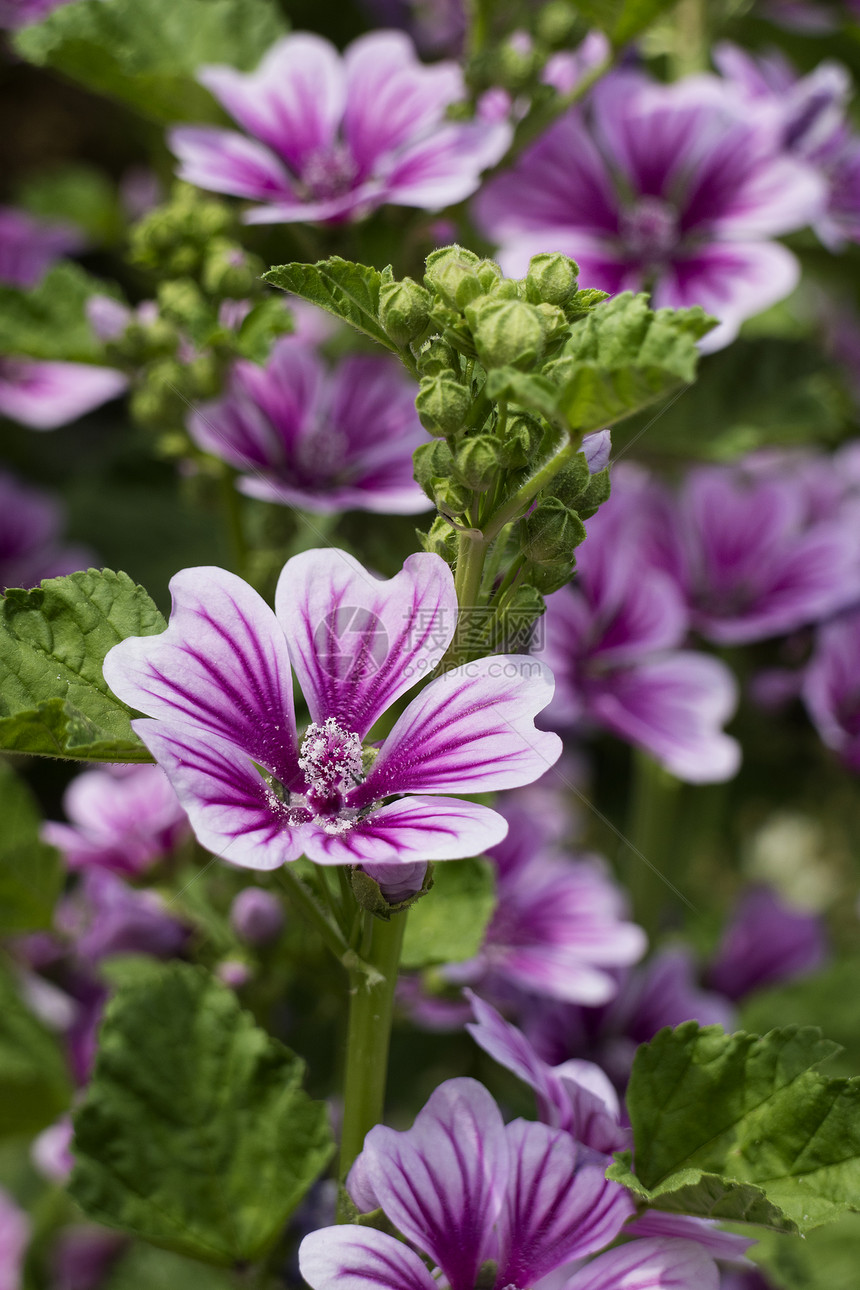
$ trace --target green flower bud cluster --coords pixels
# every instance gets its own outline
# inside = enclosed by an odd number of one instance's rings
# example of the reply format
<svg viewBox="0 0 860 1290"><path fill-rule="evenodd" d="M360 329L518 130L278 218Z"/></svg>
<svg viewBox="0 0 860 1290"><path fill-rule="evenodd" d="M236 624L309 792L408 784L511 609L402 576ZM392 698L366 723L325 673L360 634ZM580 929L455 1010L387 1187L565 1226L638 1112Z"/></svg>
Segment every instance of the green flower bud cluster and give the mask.
<svg viewBox="0 0 860 1290"><path fill-rule="evenodd" d="M211 244L225 241L237 229L236 219L228 203L210 197L187 185L177 183L169 201L146 214L131 231L129 257L132 263L156 273L161 277L179 277L201 274Z"/></svg>

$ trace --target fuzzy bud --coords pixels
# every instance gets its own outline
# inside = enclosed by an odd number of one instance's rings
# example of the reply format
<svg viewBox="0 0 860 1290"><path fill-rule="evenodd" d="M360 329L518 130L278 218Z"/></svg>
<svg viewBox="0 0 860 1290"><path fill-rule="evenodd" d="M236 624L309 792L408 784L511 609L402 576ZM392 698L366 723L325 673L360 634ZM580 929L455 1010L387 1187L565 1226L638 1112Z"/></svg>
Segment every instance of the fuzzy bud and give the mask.
<svg viewBox="0 0 860 1290"><path fill-rule="evenodd" d="M566 507L579 510L577 503L587 489L591 478L587 461L583 453L578 453L571 463L555 476L548 488L552 495Z"/></svg>
<svg viewBox="0 0 860 1290"><path fill-rule="evenodd" d="M448 477L431 479L430 484L431 494L439 511L451 516L460 515L465 511L471 499L470 491L466 486L455 480Z"/></svg>
<svg viewBox="0 0 860 1290"><path fill-rule="evenodd" d="M449 522L439 515L433 522L428 533L423 533L419 531L418 536L423 549L430 553L438 555L450 563L455 557L457 546L457 535Z"/></svg>
<svg viewBox="0 0 860 1290"><path fill-rule="evenodd" d="M578 274L578 266L572 260L560 253L544 253L536 255L531 258L525 281L528 299L535 303L541 302L555 306L564 306L576 290Z"/></svg>
<svg viewBox="0 0 860 1290"><path fill-rule="evenodd" d="M386 333L398 347L403 348L422 334L428 325L431 300L429 293L412 279L408 277L399 282L384 283L380 289L379 306L379 319Z"/></svg>
<svg viewBox="0 0 860 1290"><path fill-rule="evenodd" d="M205 290L212 295L234 299L245 299L256 290L263 266L257 257L249 254L238 244L222 238L215 241L207 253L203 268L202 283Z"/></svg>
<svg viewBox="0 0 860 1290"><path fill-rule="evenodd" d="M584 525L577 515L556 498L548 498L537 505L522 521L524 552L529 560L540 566L551 566L560 561L569 560L576 546L584 540L586 535Z"/></svg>
<svg viewBox="0 0 860 1290"><path fill-rule="evenodd" d="M544 353L544 323L535 307L519 300L502 300L490 298L469 306L466 310L466 319L471 329L479 360L488 369L506 366L526 368L537 362Z"/></svg>
<svg viewBox="0 0 860 1290"><path fill-rule="evenodd" d="M413 477L431 498L435 500L435 494L431 486L431 480L445 477L452 473L454 466L454 458L445 440L437 439L428 443L422 444L413 453Z"/></svg>
<svg viewBox="0 0 860 1290"><path fill-rule="evenodd" d="M237 936L246 943L252 945L263 945L276 939L284 927L284 915L281 903L274 894L260 887L251 886L242 890L235 899L230 910L230 923Z"/></svg>
<svg viewBox="0 0 860 1290"><path fill-rule="evenodd" d="M506 424L500 450L502 463L505 467L516 469L526 466L533 457L542 436L541 427L531 418L523 415L511 417Z"/></svg>
<svg viewBox="0 0 860 1290"><path fill-rule="evenodd" d="M508 603L500 613L492 644L493 652L526 652L531 642L532 629L535 622L545 611L545 604L542 594L533 586L525 583L518 586Z"/></svg>
<svg viewBox="0 0 860 1290"><path fill-rule="evenodd" d="M440 337L436 336L423 346L418 357L418 366L422 376L431 376L446 372L459 373L460 367L458 352Z"/></svg>
<svg viewBox="0 0 860 1290"><path fill-rule="evenodd" d="M499 265L495 262L486 258L478 265L476 270L478 279L481 285L485 291L490 291L500 283L503 279L502 271Z"/></svg>
<svg viewBox="0 0 860 1290"><path fill-rule="evenodd" d="M499 470L499 449L495 440L487 435L478 435L467 438L457 450L455 462L457 476L470 489L482 492L487 490L493 482Z"/></svg>
<svg viewBox="0 0 860 1290"><path fill-rule="evenodd" d="M536 305L537 312L543 320L546 341L550 343L558 339L567 331L568 321L562 309L557 306L544 303Z"/></svg>
<svg viewBox="0 0 860 1290"><path fill-rule="evenodd" d="M184 278L179 280L161 282L158 289L158 301L160 310L166 319L180 327L191 327L209 313L208 306L197 284L191 279Z"/></svg>
<svg viewBox="0 0 860 1290"><path fill-rule="evenodd" d="M427 258L424 282L428 289L439 295L446 304L461 311L473 300L485 292L478 277L477 269L481 262L475 254L457 246L436 250Z"/></svg>
<svg viewBox="0 0 860 1290"><path fill-rule="evenodd" d="M503 299L514 300L521 299L522 297L518 282L512 279L503 278L499 280L489 289L488 294L494 299Z"/></svg>
<svg viewBox="0 0 860 1290"><path fill-rule="evenodd" d="M437 375L422 378L416 401L416 409L422 425L431 434L443 437L456 434L462 429L471 405L469 391L452 377Z"/></svg>

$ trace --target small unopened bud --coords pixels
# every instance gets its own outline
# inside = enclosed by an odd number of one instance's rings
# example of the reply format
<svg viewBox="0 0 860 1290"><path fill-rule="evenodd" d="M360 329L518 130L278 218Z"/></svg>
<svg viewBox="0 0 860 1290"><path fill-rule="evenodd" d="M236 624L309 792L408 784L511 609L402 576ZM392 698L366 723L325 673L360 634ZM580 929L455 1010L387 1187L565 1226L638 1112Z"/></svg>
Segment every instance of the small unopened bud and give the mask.
<svg viewBox="0 0 860 1290"><path fill-rule="evenodd" d="M420 892L424 884L427 871L427 861L418 861L411 863L400 863L392 865L378 864L366 864L362 867L364 872L376 882L384 899L390 904L397 905Z"/></svg>
<svg viewBox="0 0 860 1290"><path fill-rule="evenodd" d="M496 441L488 435L477 435L466 439L459 447L456 454L455 463L457 475L468 488L477 491L484 491L491 486L499 470L499 450Z"/></svg>
<svg viewBox="0 0 860 1290"><path fill-rule="evenodd" d="M422 378L416 401L416 409L422 425L429 433L444 437L461 431L471 405L469 391L454 379L440 374Z"/></svg>
<svg viewBox="0 0 860 1290"><path fill-rule="evenodd" d="M502 271L499 265L493 261L485 259L478 265L476 270L478 279L485 292L493 289L503 278Z"/></svg>
<svg viewBox="0 0 860 1290"><path fill-rule="evenodd" d="M527 651L531 642L533 624L545 611L545 603L543 597L535 587L528 584L521 584L516 589L499 616L491 647L496 652L522 652Z"/></svg>
<svg viewBox="0 0 860 1290"><path fill-rule="evenodd" d="M584 525L577 515L556 498L548 498L537 505L522 521L524 539L523 548L528 559L538 566L550 566L558 561L570 558L576 546L584 540L586 535Z"/></svg>
<svg viewBox="0 0 860 1290"><path fill-rule="evenodd" d="M205 290L212 295L234 299L246 299L254 290L263 269L262 263L237 244L223 238L216 240L208 250L203 268L202 283Z"/></svg>
<svg viewBox="0 0 860 1290"><path fill-rule="evenodd" d="M516 469L526 466L532 458L542 436L541 427L532 419L526 416L514 416L509 419L506 425L500 447L502 464L506 467Z"/></svg>
<svg viewBox="0 0 860 1290"><path fill-rule="evenodd" d="M541 302L556 306L564 306L576 290L578 274L578 266L572 260L560 253L545 253L532 256L525 280L528 299L536 303Z"/></svg>
<svg viewBox="0 0 860 1290"><path fill-rule="evenodd" d="M568 559L563 559L542 566L532 565L528 567L527 574L532 584L543 596L550 595L568 584L573 574L575 562L572 557Z"/></svg>
<svg viewBox="0 0 860 1290"><path fill-rule="evenodd" d="M538 59L526 32L515 32L509 40L497 50L492 61L492 68L495 82L513 93L521 92L529 83L535 71Z"/></svg>
<svg viewBox="0 0 860 1290"><path fill-rule="evenodd" d="M475 254L456 245L433 252L426 260L425 286L440 296L449 306L460 310L483 293L484 289L477 275L477 268L481 262Z"/></svg>
<svg viewBox="0 0 860 1290"><path fill-rule="evenodd" d="M567 329L568 321L562 309L557 306L545 303L541 303L535 306L538 313L543 321L546 342L551 342L557 339Z"/></svg>
<svg viewBox="0 0 860 1290"><path fill-rule="evenodd" d="M220 392L222 371L221 366L215 357L211 354L203 354L192 360L186 367L190 395L194 399L209 399L214 397Z"/></svg>
<svg viewBox="0 0 860 1290"><path fill-rule="evenodd" d="M576 510L583 520L590 518L608 498L610 494L610 474L608 468L590 476L588 484L584 492L577 502Z"/></svg>
<svg viewBox="0 0 860 1290"><path fill-rule="evenodd" d="M587 461L583 453L578 453L571 463L556 475L548 487L554 497L566 507L579 509L577 503L587 488L591 477L589 471Z"/></svg>
<svg viewBox="0 0 860 1290"><path fill-rule="evenodd" d="M250 945L263 945L276 939L280 934L284 925L284 915L281 903L274 894L260 887L251 886L242 890L235 899L230 911L230 923L237 936Z"/></svg>
<svg viewBox="0 0 860 1290"><path fill-rule="evenodd" d="M386 333L398 347L403 348L422 334L427 327L432 299L428 292L411 278L406 278L401 281L383 284L380 290L379 307L379 319Z"/></svg>
<svg viewBox="0 0 860 1290"><path fill-rule="evenodd" d="M217 967L215 973L218 980L223 984L234 990L242 989L251 980L252 972L249 964L237 959L223 960Z"/></svg>
<svg viewBox="0 0 860 1290"><path fill-rule="evenodd" d="M516 280L503 278L498 281L490 289L488 293L493 299L505 299L514 300L521 299L522 297L519 285Z"/></svg>
<svg viewBox="0 0 860 1290"><path fill-rule="evenodd" d="M208 306L197 284L191 279L183 278L172 281L165 281L160 284L158 290L158 301L160 310L165 318L181 327L192 326L208 313Z"/></svg>
<svg viewBox="0 0 860 1290"><path fill-rule="evenodd" d="M470 327L478 356L485 368L509 366L524 368L531 366L542 356L544 349L544 324L535 307L523 301L488 298L469 306L466 311L466 318Z"/></svg>
<svg viewBox="0 0 860 1290"><path fill-rule="evenodd" d="M451 524L443 517L439 516L434 520L428 533L419 532L418 536L423 549L428 552L438 555L449 562L454 559L457 547L457 535Z"/></svg>
<svg viewBox="0 0 860 1290"><path fill-rule="evenodd" d="M450 449L444 440L438 439L420 445L413 454L413 477L431 498L435 497L430 485L433 478L442 478L453 472L454 460Z"/></svg>
<svg viewBox="0 0 860 1290"><path fill-rule="evenodd" d="M461 515L466 509L471 499L470 492L467 486L450 478L446 477L431 480L430 491L439 510L448 515Z"/></svg>
<svg viewBox="0 0 860 1290"><path fill-rule="evenodd" d="M422 347L418 357L418 367L422 375L432 376L445 372L459 372L460 368L458 352L440 337L434 337L426 345Z"/></svg>

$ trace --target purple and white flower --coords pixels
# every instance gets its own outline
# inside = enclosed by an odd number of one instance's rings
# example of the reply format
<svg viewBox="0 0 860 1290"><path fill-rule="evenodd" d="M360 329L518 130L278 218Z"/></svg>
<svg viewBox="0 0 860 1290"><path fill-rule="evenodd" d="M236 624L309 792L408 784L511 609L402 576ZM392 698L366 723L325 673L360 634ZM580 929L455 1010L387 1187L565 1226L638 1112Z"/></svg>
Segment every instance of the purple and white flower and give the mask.
<svg viewBox="0 0 860 1290"><path fill-rule="evenodd" d="M655 307L701 305L720 320L720 326L706 337L701 348L713 350L731 342L743 321L785 297L796 284L800 272L794 255L770 239L815 221L823 207L826 186L812 167L780 151L770 114L757 114L715 77L693 77L672 85L654 85L638 74L625 71L608 76L592 92L589 103L564 115L506 172L489 181L475 201L475 215L481 230L501 247L497 258L507 274L523 274L533 253L560 251L579 262L581 284L611 292L650 289Z"/></svg>
<svg viewBox="0 0 860 1290"><path fill-rule="evenodd" d="M495 1102L483 1086L468 1078L449 1080L437 1088L409 1131L399 1132L380 1125L371 1130L346 1183L360 1211L381 1207L396 1228L440 1270L451 1290L473 1290L479 1270L490 1259L496 1264L494 1287L529 1286L563 1264L598 1252L615 1238L634 1208L623 1188L605 1179L605 1157L580 1145L566 1132L543 1124L518 1120L506 1126ZM299 1255L301 1273L314 1290L365 1290L370 1283L391 1290L434 1290L438 1283L414 1249L373 1228L346 1225L314 1232L302 1242ZM672 1284L655 1279L641 1282L644 1288Z"/></svg>
<svg viewBox="0 0 860 1290"><path fill-rule="evenodd" d="M823 742L837 753L846 766L855 771L860 771L860 655L860 610L854 609L819 628L812 657L805 671L802 694L808 712Z"/></svg>
<svg viewBox="0 0 860 1290"><path fill-rule="evenodd" d="M45 221L14 207L0 206L0 284L26 289L36 286L45 272L58 258L82 249L85 240L80 230L69 223Z"/></svg>
<svg viewBox="0 0 860 1290"><path fill-rule="evenodd" d="M144 954L166 959L180 954L188 942L190 930L186 924L169 914L158 892L133 888L120 877L103 869L86 870L75 892L61 900L56 917L56 927L73 941L75 956L87 967L109 957L122 954Z"/></svg>
<svg viewBox="0 0 860 1290"><path fill-rule="evenodd" d="M373 32L354 41L342 55L326 39L309 33L294 33L275 43L256 71L247 75L227 66L204 67L197 76L247 134L205 126L181 126L170 133L170 143L180 162L179 176L197 186L259 202L244 217L251 223L355 220L386 203L438 210L467 198L477 189L482 171L498 162L510 143L511 129L506 122L458 121L447 118L447 108L466 97L462 71L453 61L424 66L416 59L413 43L403 32Z"/></svg>
<svg viewBox="0 0 860 1290"><path fill-rule="evenodd" d="M70 823L46 821L42 829L42 839L61 850L69 870L104 869L125 877L138 875L169 853L188 835L189 827L186 815L167 777L159 767L143 765L92 769L81 773L72 780L64 795L63 808Z"/></svg>
<svg viewBox="0 0 860 1290"><path fill-rule="evenodd" d="M735 775L740 761L740 746L721 729L734 712L738 691L732 674L722 662L699 652L680 648L688 634L688 614L683 598L672 577L644 559L639 529L618 492L587 524L589 536L577 556L577 582L548 598L544 657L557 679L557 693L547 718L557 727L603 728L647 752L680 779L695 783L723 781Z"/></svg>
<svg viewBox="0 0 860 1290"><path fill-rule="evenodd" d="M617 981L611 969L630 965L643 956L647 942L643 929L625 919L624 899L597 856L571 857L552 845L538 817L513 805L503 812L510 828L505 839L487 853L495 866L497 903L477 957L466 963L450 965L442 970L448 981L472 983L484 993L494 993L494 986L585 1004L603 1004L616 995Z"/></svg>
<svg viewBox="0 0 860 1290"><path fill-rule="evenodd" d="M0 415L37 430L52 430L73 421L123 393L128 383L126 376L117 370L87 363L37 360L23 357L5 358L0 358Z"/></svg>
<svg viewBox="0 0 860 1290"><path fill-rule="evenodd" d="M332 372L310 346L289 335L276 343L264 368L241 359L233 369L226 395L193 411L187 425L195 444L242 471L237 484L242 492L261 499L317 512L331 512L352 509L408 514L426 510L431 503L413 478L413 452L426 438L415 411L413 384L395 361L384 357L355 355L345 358Z"/></svg>
<svg viewBox="0 0 860 1290"><path fill-rule="evenodd" d="M739 1000L753 991L808 975L821 968L827 959L827 943L822 920L816 915L789 905L771 888L760 886L752 888L745 893L727 926L717 951L706 972L707 985L731 1000Z"/></svg>
<svg viewBox="0 0 860 1290"><path fill-rule="evenodd" d="M515 787L538 778L561 754L559 738L535 729L534 716L550 701L553 677L539 661L516 655L488 657L441 674L407 705L380 746L363 746L380 716L440 663L456 629L457 602L451 570L439 556L410 555L402 571L388 582L374 578L352 556L332 549L303 552L286 563L276 589L275 612L239 577L214 567L185 570L172 579L173 609L168 629L159 636L126 639L107 654L103 674L114 692L151 719L134 721L136 731L168 775L202 845L238 865L269 870L303 855L321 864L398 864L475 855L498 843L508 830L505 819L489 808L438 794L478 793ZM309 709L310 723L299 741L294 710L291 663Z"/></svg>
<svg viewBox="0 0 860 1290"><path fill-rule="evenodd" d="M60 538L63 521L61 504L48 493L26 486L7 473L0 471L0 592L9 587L33 587L46 578L61 576L89 566L96 560L94 554L86 548L63 544Z"/></svg>

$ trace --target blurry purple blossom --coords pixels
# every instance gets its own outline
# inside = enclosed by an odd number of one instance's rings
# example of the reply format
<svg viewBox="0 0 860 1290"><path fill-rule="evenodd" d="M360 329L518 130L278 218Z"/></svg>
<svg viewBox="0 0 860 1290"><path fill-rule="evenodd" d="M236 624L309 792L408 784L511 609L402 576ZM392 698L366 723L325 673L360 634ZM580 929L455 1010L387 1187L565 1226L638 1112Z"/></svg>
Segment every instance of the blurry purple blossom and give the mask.
<svg viewBox="0 0 860 1290"><path fill-rule="evenodd" d="M689 472L676 496L644 476L627 471L614 473L615 495L607 507L629 535L640 534L639 556L649 569L669 575L687 603L692 628L716 644L739 644L781 635L824 619L860 598L860 520L856 481L843 474L838 462L801 455L756 454L732 466L698 467Z"/></svg>
<svg viewBox="0 0 860 1290"><path fill-rule="evenodd" d="M18 1290L22 1284L23 1263L25 1252L30 1240L31 1226L29 1217L17 1204L8 1192L0 1187L0 1290Z"/></svg>
<svg viewBox="0 0 860 1290"><path fill-rule="evenodd" d="M225 66L202 68L198 78L250 136L207 126L180 126L170 133L170 143L180 162L179 176L195 185L262 203L245 214L247 222L338 221L361 218L384 203L438 210L463 200L477 190L481 171L498 162L509 144L512 129L506 122L448 120L447 108L466 97L462 71L451 61L422 67L409 38L398 31L373 32L354 41L342 56L325 38L296 32L274 44L256 71L247 75Z"/></svg>
<svg viewBox="0 0 860 1290"><path fill-rule="evenodd" d="M70 1149L73 1137L73 1128L70 1114L66 1114L39 1134L32 1142L30 1152L33 1164L44 1177L53 1182L65 1183L74 1165L74 1158Z"/></svg>
<svg viewBox="0 0 860 1290"><path fill-rule="evenodd" d="M230 912L230 923L237 936L250 945L261 945L271 942L279 936L284 926L284 913L282 903L274 894L260 887L251 886L242 890L234 900Z"/></svg>
<svg viewBox="0 0 860 1290"><path fill-rule="evenodd" d="M688 617L681 593L670 575L644 561L637 513L614 491L613 496L587 524L588 538L577 554L577 582L548 598L543 657L556 676L557 691L546 718L557 728L603 728L647 752L679 778L696 784L731 779L739 766L740 748L722 729L738 702L734 677L724 663L702 653L681 649L688 631Z"/></svg>
<svg viewBox="0 0 860 1290"><path fill-rule="evenodd" d="M812 656L805 673L802 694L807 710L823 742L837 753L843 762L854 771L860 771L860 609L853 609L821 627L818 631Z"/></svg>
<svg viewBox="0 0 860 1290"><path fill-rule="evenodd" d="M36 286L47 269L61 256L78 251L83 247L85 239L80 230L68 223L48 222L16 208L0 206L0 284L26 289ZM2 0L0 0L0 27L2 24Z"/></svg>
<svg viewBox="0 0 860 1290"><path fill-rule="evenodd" d="M167 630L159 636L126 639L108 653L103 672L113 691L153 719L135 720L134 728L169 776L203 847L237 865L269 870L304 854L316 863L394 865L474 855L499 842L508 830L504 818L488 808L439 793L478 793L514 787L538 778L561 754L557 736L535 730L534 717L552 696L552 679L545 666L526 656L508 655L477 660L438 677L408 705L376 752L361 746L382 713L437 666L455 633L457 602L452 573L440 556L413 554L395 579L377 580L346 552L329 549L304 552L287 561L276 588L276 613L240 578L216 567L184 570L172 579L173 610ZM295 723L291 663L310 711L311 722L300 742Z"/></svg>
<svg viewBox="0 0 860 1290"><path fill-rule="evenodd" d="M75 956L85 965L92 965L107 957L120 954L145 954L160 958L174 957L182 952L190 934L188 926L168 913L164 902L155 891L136 889L108 870L94 868L85 871L76 890L61 901L56 917L56 928L73 941Z"/></svg>
<svg viewBox="0 0 860 1290"><path fill-rule="evenodd" d="M827 945L822 920L815 915L789 906L774 890L758 886L746 892L726 927L721 943L706 972L706 985L732 1000L738 1000L753 991L808 975L821 967L827 959Z"/></svg>
<svg viewBox="0 0 860 1290"><path fill-rule="evenodd" d="M608 39L602 32L594 30L588 33L574 51L560 51L550 56L546 63L543 74L544 82L553 86L561 95L566 95L574 91L584 77L604 64L611 55L611 47Z"/></svg>
<svg viewBox="0 0 860 1290"><path fill-rule="evenodd" d="M45 17L55 9L70 2L70 0L0 0L0 28L16 29L42 21Z"/></svg>
<svg viewBox="0 0 860 1290"><path fill-rule="evenodd" d="M51 1290L96 1290L104 1285L108 1272L127 1246L128 1238L100 1226L84 1224L74 1224L62 1229L57 1236L52 1249L50 1263L52 1275Z"/></svg>
<svg viewBox="0 0 860 1290"><path fill-rule="evenodd" d="M477 957L469 962L445 967L442 974L451 982L472 983L483 993L512 986L521 991L576 1003L603 1004L616 995L617 981L610 969L628 966L643 956L647 943L643 930L625 919L624 899L600 860L594 856L571 857L552 844L539 816L512 805L503 810L509 826L506 838L488 852L496 870L496 906Z"/></svg>
<svg viewBox="0 0 860 1290"><path fill-rule="evenodd" d="M458 57L462 52L467 26L467 14L465 0L362 0L362 7L381 25L405 30L412 36L419 51L425 56L439 56Z"/></svg>
<svg viewBox="0 0 860 1290"><path fill-rule="evenodd" d="M72 780L64 795L63 806L70 823L46 821L42 830L42 838L60 850L70 870L103 869L124 876L138 875L172 851L191 832L188 820L172 786L160 766L142 765L98 768L85 771Z"/></svg>
<svg viewBox="0 0 860 1290"><path fill-rule="evenodd" d="M322 513L354 509L409 514L427 510L431 503L413 478L413 452L426 438L415 411L413 384L395 361L383 356L347 356L331 372L314 350L294 336L277 341L264 368L243 359L235 364L225 397L194 409L187 426L195 444L242 471L238 486L244 493L264 500Z"/></svg>
<svg viewBox="0 0 860 1290"><path fill-rule="evenodd" d="M715 77L692 77L672 85L651 84L642 75L621 70L597 84L586 107L570 110L524 153L511 170L489 181L475 201L475 217L483 233L501 246L497 257L506 273L521 275L535 252L560 251L579 262L581 285L609 291L651 290L655 307L701 305L721 322L701 345L710 351L731 342L743 321L788 295L800 275L795 256L769 239L815 221L824 205L825 185L811 167L780 152L770 115L755 113Z"/></svg>
<svg viewBox="0 0 860 1290"><path fill-rule="evenodd" d="M409 1130L398 1132L379 1124L371 1130L347 1180L347 1187L360 1211L381 1208L397 1229L441 1271L452 1290L473 1290L481 1265L491 1258L495 1265L494 1287L529 1286L564 1263L596 1253L616 1238L633 1207L623 1188L604 1179L605 1157L575 1142L571 1135L543 1124L518 1120L506 1126L490 1093L472 1079L448 1080L437 1088ZM320 1230L305 1238L299 1251L301 1273L314 1290L347 1290L371 1283L392 1290L434 1290L438 1282L412 1248L373 1228L347 1225ZM616 1282L597 1278L584 1283L602 1287ZM663 1284L655 1279L640 1282L645 1289Z"/></svg>
<svg viewBox="0 0 860 1290"><path fill-rule="evenodd" d="M10 475L0 471L0 592L9 587L34 587L44 578L61 576L90 566L96 559L94 553L83 547L64 545L60 538L63 521L62 504L48 493L23 484Z"/></svg>
<svg viewBox="0 0 860 1290"><path fill-rule="evenodd" d="M116 370L86 363L45 361L21 357L9 358L0 358L0 415L37 430L52 430L75 420L124 392L127 387L127 378Z"/></svg>

